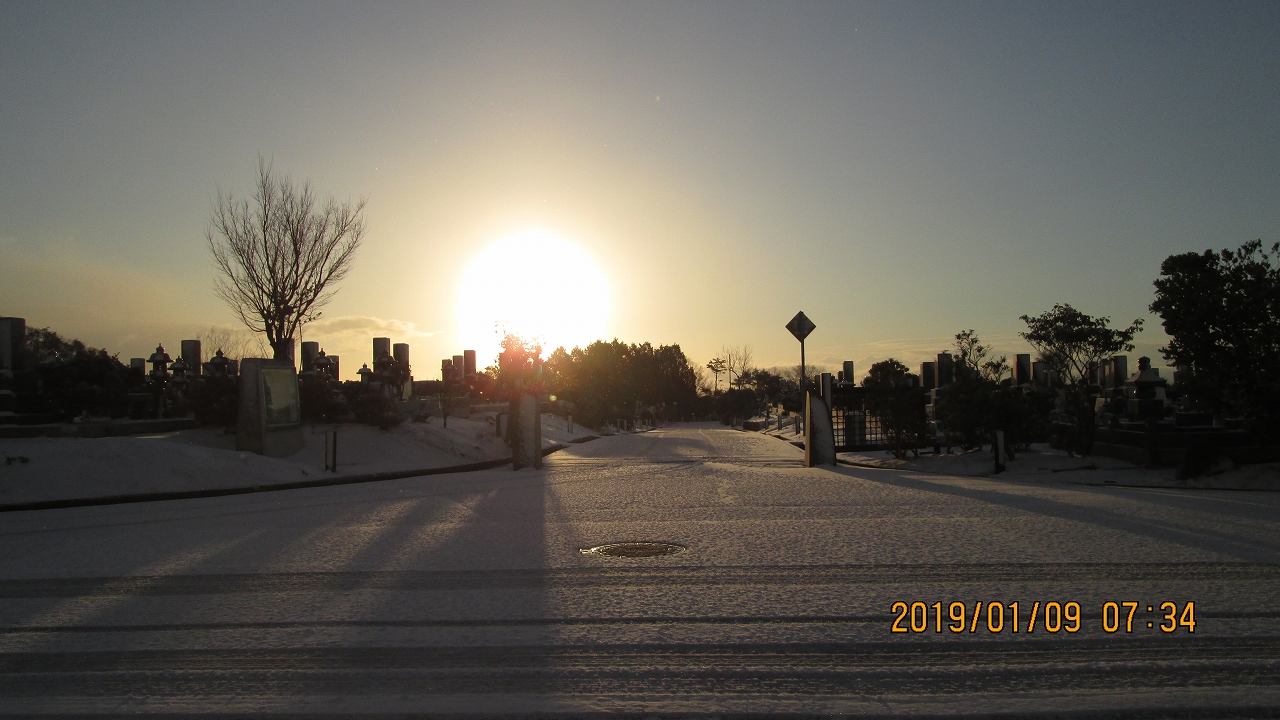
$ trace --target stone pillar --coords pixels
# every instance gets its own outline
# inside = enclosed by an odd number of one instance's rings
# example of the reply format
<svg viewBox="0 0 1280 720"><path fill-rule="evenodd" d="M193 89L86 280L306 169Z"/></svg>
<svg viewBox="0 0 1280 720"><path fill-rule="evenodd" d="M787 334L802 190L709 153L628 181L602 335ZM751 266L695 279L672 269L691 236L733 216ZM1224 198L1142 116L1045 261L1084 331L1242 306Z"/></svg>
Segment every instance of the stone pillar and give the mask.
<svg viewBox="0 0 1280 720"><path fill-rule="evenodd" d="M315 369L314 362L319 352L319 347L318 342L311 341L301 342L301 372L309 372ZM184 356L185 354L185 343L184 345Z"/></svg>
<svg viewBox="0 0 1280 720"><path fill-rule="evenodd" d="M937 383L937 387L945 387L953 383L955 379L954 372L955 368L953 359L949 351L936 355Z"/></svg>
<svg viewBox="0 0 1280 720"><path fill-rule="evenodd" d="M25 368L25 319L16 317L0 317L0 369L12 373L24 372Z"/></svg>
<svg viewBox="0 0 1280 720"><path fill-rule="evenodd" d="M182 340L180 343L180 356L183 361L189 368L187 372L189 376L193 375L197 376L202 374L202 366L203 368L201 340Z"/></svg>
<svg viewBox="0 0 1280 720"><path fill-rule="evenodd" d="M925 390L931 390L937 388L937 366L936 362L927 361L922 363L921 368L921 377L922 385Z"/></svg>
<svg viewBox="0 0 1280 720"><path fill-rule="evenodd" d="M1111 358L1112 370L1112 377L1116 388L1122 386L1128 381L1129 377L1127 362L1127 356L1120 355Z"/></svg>
<svg viewBox="0 0 1280 720"><path fill-rule="evenodd" d="M536 395L524 394L511 401L513 439L512 443L513 459L513 469L518 470L528 466L538 470L542 467L540 415Z"/></svg>
<svg viewBox="0 0 1280 720"><path fill-rule="evenodd" d="M463 355L463 372L465 377L471 377L477 375L476 350L464 350Z"/></svg>
<svg viewBox="0 0 1280 720"><path fill-rule="evenodd" d="M1014 371L1014 384L1019 385L1030 384L1032 377L1031 369L1032 367L1030 354L1017 354L1015 358Z"/></svg>
<svg viewBox="0 0 1280 720"><path fill-rule="evenodd" d="M834 434L829 407L818 393L810 392L806 394L805 423L805 467L812 467L836 464Z"/></svg>

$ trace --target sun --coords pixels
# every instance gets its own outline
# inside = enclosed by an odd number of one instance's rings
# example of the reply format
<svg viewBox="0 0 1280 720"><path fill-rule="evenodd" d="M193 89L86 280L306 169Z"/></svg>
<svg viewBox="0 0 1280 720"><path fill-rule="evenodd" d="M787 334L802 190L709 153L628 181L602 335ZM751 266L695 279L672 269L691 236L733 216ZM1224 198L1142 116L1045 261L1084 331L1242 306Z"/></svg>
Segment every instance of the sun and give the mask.
<svg viewBox="0 0 1280 720"><path fill-rule="evenodd" d="M476 349L480 367L493 361L498 352L502 332L510 332L542 343L545 355L561 345L569 349L604 337L610 310L610 285L604 273L589 255L578 246L554 234L539 230L528 230L504 238L490 245L474 257L462 275L457 297L457 317L460 339L465 349Z"/></svg>

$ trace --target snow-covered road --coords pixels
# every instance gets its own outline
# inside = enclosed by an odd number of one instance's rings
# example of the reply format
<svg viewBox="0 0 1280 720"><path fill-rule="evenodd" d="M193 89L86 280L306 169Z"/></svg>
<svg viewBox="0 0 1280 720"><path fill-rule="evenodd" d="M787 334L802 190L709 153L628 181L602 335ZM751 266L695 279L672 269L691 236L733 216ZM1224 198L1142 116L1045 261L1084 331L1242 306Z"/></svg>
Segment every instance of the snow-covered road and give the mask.
<svg viewBox="0 0 1280 720"><path fill-rule="evenodd" d="M802 469L800 450L773 438L709 426L682 426L597 440L551 455L543 471L494 471L232 497L2 514L0 531L0 714L182 712L593 714L615 712L685 715L794 713L913 714L1176 711L1187 716L1232 708L1280 710L1280 493L1114 488L941 476L862 468ZM668 558L622 559L581 553L582 548L622 541L664 541L689 548ZM1175 603L1174 632L1161 632L1165 602ZM1187 603L1194 602L1194 633L1183 623Z"/></svg>

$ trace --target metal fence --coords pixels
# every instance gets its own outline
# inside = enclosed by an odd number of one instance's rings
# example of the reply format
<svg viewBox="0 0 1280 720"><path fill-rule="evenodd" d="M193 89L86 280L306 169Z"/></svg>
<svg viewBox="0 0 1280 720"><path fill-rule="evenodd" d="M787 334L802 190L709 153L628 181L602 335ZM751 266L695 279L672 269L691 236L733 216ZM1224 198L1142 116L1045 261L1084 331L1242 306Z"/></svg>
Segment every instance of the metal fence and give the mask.
<svg viewBox="0 0 1280 720"><path fill-rule="evenodd" d="M858 387L837 387L833 390L831 414L837 452L885 449L889 443L884 422L881 417L872 412L868 404L865 389ZM924 408L921 390L904 388L900 391L921 400L920 411L923 419Z"/></svg>

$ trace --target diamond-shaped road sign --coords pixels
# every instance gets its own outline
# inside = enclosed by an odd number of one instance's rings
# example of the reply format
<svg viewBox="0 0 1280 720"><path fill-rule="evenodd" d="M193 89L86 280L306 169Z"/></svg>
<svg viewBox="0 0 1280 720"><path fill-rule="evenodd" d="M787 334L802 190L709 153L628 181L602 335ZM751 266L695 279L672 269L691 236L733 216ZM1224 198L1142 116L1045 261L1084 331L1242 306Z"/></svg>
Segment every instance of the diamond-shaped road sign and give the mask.
<svg viewBox="0 0 1280 720"><path fill-rule="evenodd" d="M786 327L797 340L803 342L806 337L817 327L803 312L798 312L786 326Z"/></svg>

